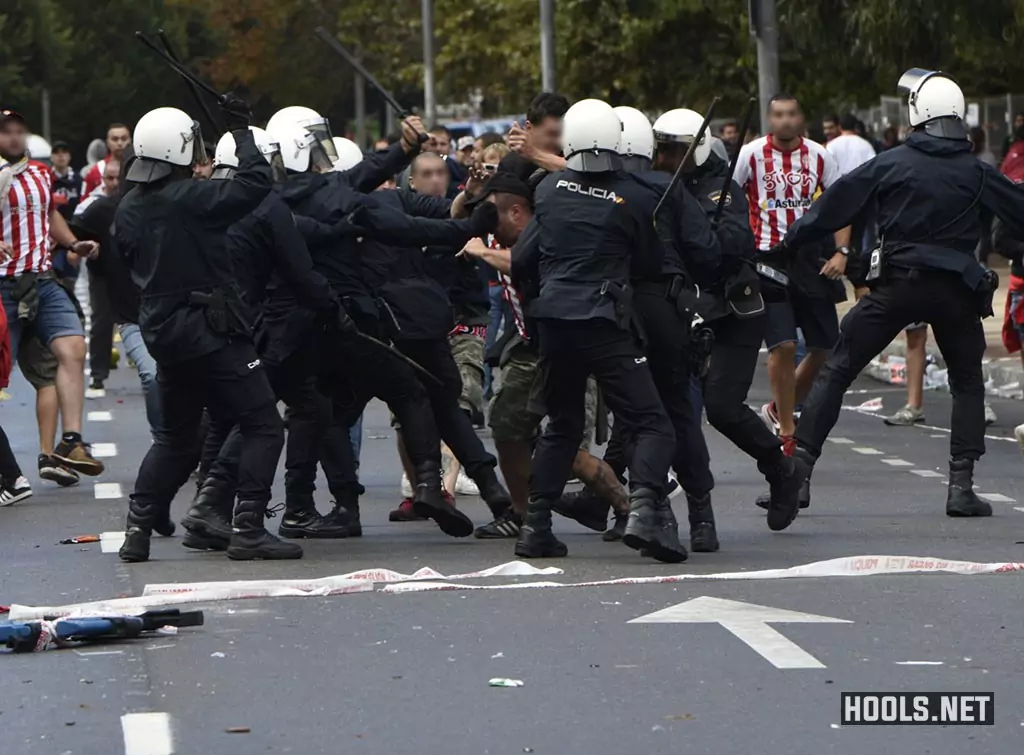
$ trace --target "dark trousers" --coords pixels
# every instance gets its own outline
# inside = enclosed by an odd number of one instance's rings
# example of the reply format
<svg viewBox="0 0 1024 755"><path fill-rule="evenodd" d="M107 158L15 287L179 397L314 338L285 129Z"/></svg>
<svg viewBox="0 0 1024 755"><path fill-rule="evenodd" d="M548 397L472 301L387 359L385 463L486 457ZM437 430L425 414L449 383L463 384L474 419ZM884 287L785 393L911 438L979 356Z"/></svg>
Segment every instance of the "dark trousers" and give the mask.
<svg viewBox="0 0 1024 755"><path fill-rule="evenodd" d="M91 313L89 352L89 366L92 380L103 382L109 378L113 345L113 335L114 321L106 281L103 277L90 271L88 279Z"/></svg>
<svg viewBox="0 0 1024 755"><path fill-rule="evenodd" d="M469 415L460 407L459 400L462 389L462 381L459 369L455 362L447 338L439 339L397 342L396 346L440 381L440 386L429 381L424 383L440 437L447 444L470 478L477 482L496 467L496 458L487 452L474 429Z"/></svg>
<svg viewBox="0 0 1024 755"><path fill-rule="evenodd" d="M0 427L0 476L3 480L12 482L22 475L21 470L11 447L8 437L2 427Z"/></svg>
<svg viewBox="0 0 1024 755"><path fill-rule="evenodd" d="M843 319L839 340L808 396L796 434L798 445L818 458L825 440L838 419L845 391L867 364L901 331L912 322L926 322L931 325L938 346L948 366L950 390L953 400L951 424L951 458L978 460L984 453L984 383L981 364L985 348L984 334L974 295L957 274L935 271L890 271L887 279L857 304Z"/></svg>
<svg viewBox="0 0 1024 755"><path fill-rule="evenodd" d="M780 441L745 402L754 376L766 325L764 316L740 320L731 315L711 323L716 338L703 385L704 405L708 422L741 450L759 462L771 463L777 461L781 453Z"/></svg>
<svg viewBox="0 0 1024 755"><path fill-rule="evenodd" d="M596 319L584 321L539 321L543 393L548 423L535 448L530 484L531 497L552 500L561 497L583 434L585 419L585 396L587 377L593 375L617 424L622 424L627 437L634 438L632 453L627 461L631 489L648 488L659 492L663 491L675 449L675 433L658 394L648 363L630 334L609 321Z"/></svg>
<svg viewBox="0 0 1024 755"><path fill-rule="evenodd" d="M698 498L710 492L715 485L710 469L710 458L702 429L699 403L695 402L692 387L692 369L687 345L689 325L682 320L674 304L668 301L663 294L637 291L634 298L634 310L642 325L648 341L646 351L649 368L662 403L674 429L676 442L672 465L685 492ZM616 414L612 435L604 459L620 477L626 468L634 439L628 436L627 426Z"/></svg>
<svg viewBox="0 0 1024 755"><path fill-rule="evenodd" d="M283 424L276 408L273 391L252 344L246 341L233 341L220 350L197 359L159 367L158 379L166 420L166 432L158 436L141 464L131 501L129 523L148 528L167 515L174 496L188 478L199 455L198 432L204 407L208 407L213 421L238 425L241 441L238 481L238 500L265 505L269 501L276 468L283 444Z"/></svg>

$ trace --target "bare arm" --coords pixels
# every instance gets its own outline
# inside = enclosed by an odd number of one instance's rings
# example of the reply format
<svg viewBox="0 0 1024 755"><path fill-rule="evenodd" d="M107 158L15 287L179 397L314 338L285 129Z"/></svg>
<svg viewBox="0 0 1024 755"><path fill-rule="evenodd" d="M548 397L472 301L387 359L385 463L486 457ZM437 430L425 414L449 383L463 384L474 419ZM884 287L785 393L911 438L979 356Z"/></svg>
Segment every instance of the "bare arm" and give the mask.
<svg viewBox="0 0 1024 755"><path fill-rule="evenodd" d="M491 267L507 275L511 273L511 250L504 248L490 248L481 238L473 238L466 245L462 251L465 255L480 259Z"/></svg>

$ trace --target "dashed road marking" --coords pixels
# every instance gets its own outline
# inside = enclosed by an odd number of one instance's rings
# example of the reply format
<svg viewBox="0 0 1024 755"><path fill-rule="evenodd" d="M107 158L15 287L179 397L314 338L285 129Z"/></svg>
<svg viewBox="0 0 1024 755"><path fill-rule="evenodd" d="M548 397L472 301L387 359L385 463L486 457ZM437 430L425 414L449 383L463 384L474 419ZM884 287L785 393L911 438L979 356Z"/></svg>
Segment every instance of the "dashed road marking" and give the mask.
<svg viewBox="0 0 1024 755"><path fill-rule="evenodd" d="M123 530L116 532L104 532L100 534L101 553L107 553L118 552L125 541L126 534Z"/></svg>
<svg viewBox="0 0 1024 755"><path fill-rule="evenodd" d="M891 459L883 459L881 460L884 464L895 467L910 467L914 466L912 462L897 458L893 458Z"/></svg>
<svg viewBox="0 0 1024 755"><path fill-rule="evenodd" d="M1024 507L1014 507L1014 510L1024 513Z"/></svg>
<svg viewBox="0 0 1024 755"><path fill-rule="evenodd" d="M91 411L87 413L87 420L93 422L107 422L112 421L112 414L108 411Z"/></svg>
<svg viewBox="0 0 1024 755"><path fill-rule="evenodd" d="M884 455L884 452L881 451L874 448L866 447L854 447L852 450L857 453L864 455L875 456L880 455Z"/></svg>
<svg viewBox="0 0 1024 755"><path fill-rule="evenodd" d="M925 478L941 478L945 476L938 472L932 470L914 469L915 470L910 470L912 474Z"/></svg>
<svg viewBox="0 0 1024 755"><path fill-rule="evenodd" d="M121 717L125 755L173 755L173 746L169 713L136 713L125 715Z"/></svg>
<svg viewBox="0 0 1024 755"><path fill-rule="evenodd" d="M94 443L91 447L92 453L95 458L111 458L117 456L118 453L116 443Z"/></svg>
<svg viewBox="0 0 1024 755"><path fill-rule="evenodd" d="M95 499L118 499L123 497L122 489L120 484L108 482L106 483L95 483L94 487Z"/></svg>
<svg viewBox="0 0 1024 755"><path fill-rule="evenodd" d="M854 441L850 439L843 437L833 437L827 439L834 444L845 445L853 445Z"/></svg>
<svg viewBox="0 0 1024 755"><path fill-rule="evenodd" d="M1006 496L998 493L986 493L978 492L977 495L982 498L983 498L992 503L1016 503L1015 499Z"/></svg>

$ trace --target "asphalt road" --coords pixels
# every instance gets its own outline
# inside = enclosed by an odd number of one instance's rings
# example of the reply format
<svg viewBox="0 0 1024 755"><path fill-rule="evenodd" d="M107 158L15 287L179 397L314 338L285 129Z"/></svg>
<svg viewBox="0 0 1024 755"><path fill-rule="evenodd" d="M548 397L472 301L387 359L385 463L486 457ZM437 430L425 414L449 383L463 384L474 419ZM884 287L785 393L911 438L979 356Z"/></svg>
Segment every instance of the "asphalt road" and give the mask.
<svg viewBox="0 0 1024 755"><path fill-rule="evenodd" d="M239 600L205 604L206 627L132 642L0 657L0 751L66 755L326 753L401 755L672 753L686 752L861 755L872 750L937 755L1019 752L1024 729L1021 585L1019 573L965 576L936 574L710 581L559 589L454 591ZM556 576L467 580L459 584L490 585L542 580L574 583L619 578L779 569L846 556L903 556L978 562L1024 562L1024 490L1013 426L1024 422L1024 402L994 400L1000 418L977 476L980 490L995 495L996 517L960 522L943 516L950 397L927 394L928 428L886 428L876 415L846 411L818 468L812 504L785 533L770 533L752 501L765 485L752 463L708 427L717 487L714 494L723 549L673 567L654 563L563 520L555 525L571 550ZM398 501L398 459L384 408L374 404L366 418L362 463L364 539L307 543L305 560L286 563L231 563L219 555L188 552L177 538L155 541L151 563L125 566L98 545L56 545L60 538L120 530L135 470L149 443L140 393L132 372L116 370L106 398L87 402L86 438L109 458L101 483L60 490L34 478L36 443L31 391L17 374L0 418L36 488L34 498L0 512L0 604L54 605L139 594L147 584L217 580L314 578L379 567L408 573L429 565L443 574L466 573L514 560L511 542L452 541L428 523L388 524L387 513ZM840 726L840 692L994 692L994 726ZM703 596L849 622L796 623L756 624L741 605L731 630L720 624L722 605L700 600L674 615L708 623L627 623ZM862 379L846 399L850 407L880 396L887 412L903 405L902 390ZM461 497L461 505L481 524L487 511L479 500ZM488 687L495 676L523 680L522 688ZM768 394L763 370L751 395L752 404ZM192 490L178 496L174 514L183 516Z"/></svg>

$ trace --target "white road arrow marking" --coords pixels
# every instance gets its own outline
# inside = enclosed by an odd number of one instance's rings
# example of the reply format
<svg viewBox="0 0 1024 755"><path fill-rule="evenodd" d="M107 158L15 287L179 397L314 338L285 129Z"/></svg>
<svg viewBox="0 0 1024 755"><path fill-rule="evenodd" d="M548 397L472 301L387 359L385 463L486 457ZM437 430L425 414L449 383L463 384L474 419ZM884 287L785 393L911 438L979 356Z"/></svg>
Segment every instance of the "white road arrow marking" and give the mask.
<svg viewBox="0 0 1024 755"><path fill-rule="evenodd" d="M719 623L777 668L784 669L811 668L824 668L825 665L767 624L772 623L854 623L846 620L786 610L712 597L704 596L634 619L627 623Z"/></svg>

